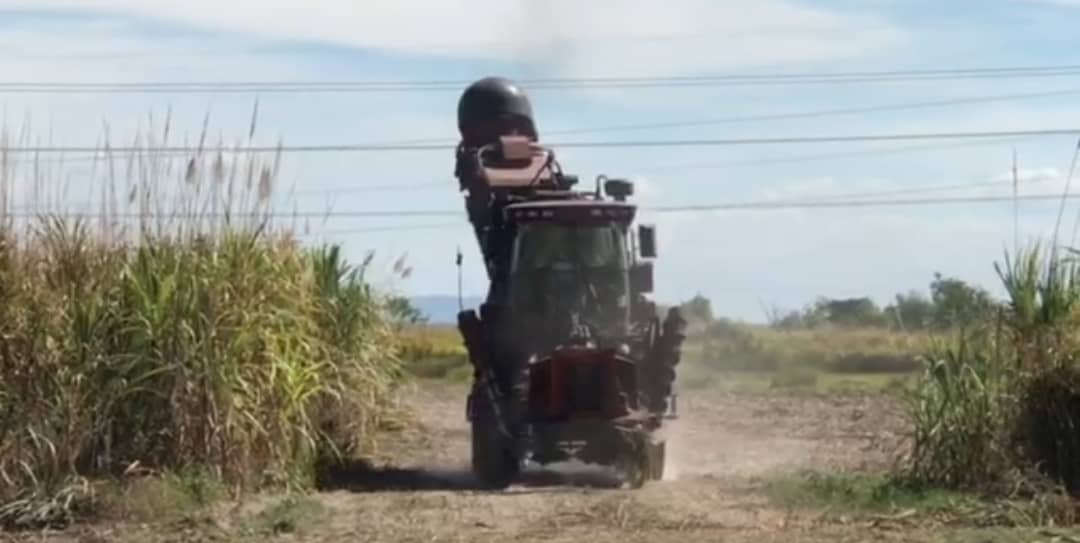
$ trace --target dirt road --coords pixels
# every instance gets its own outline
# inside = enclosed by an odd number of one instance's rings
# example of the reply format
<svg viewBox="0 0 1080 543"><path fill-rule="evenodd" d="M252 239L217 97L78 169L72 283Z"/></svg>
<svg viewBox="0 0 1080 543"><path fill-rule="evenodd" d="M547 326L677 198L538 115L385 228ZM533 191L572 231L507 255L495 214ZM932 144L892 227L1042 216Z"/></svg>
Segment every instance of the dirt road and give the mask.
<svg viewBox="0 0 1080 543"><path fill-rule="evenodd" d="M575 466L529 471L521 483L500 494L469 489L473 486L468 473L468 434L462 407L463 389L426 386L416 391L413 400L425 429L419 446L401 447L390 454L405 461L385 471L356 473L341 479L352 483L349 489L321 494L321 502L334 511L331 522L320 527L305 540L452 541L680 542L729 540L792 541L802 532L828 541L848 528L823 526L815 515L777 509L756 489L759 479L804 470L880 470L887 467L890 449L904 427L897 404L880 396L808 397L774 393L749 396L703 390L684 394L679 404L682 417L671 429L666 480L638 490L613 489L619 482L604 470Z"/></svg>
<svg viewBox="0 0 1080 543"><path fill-rule="evenodd" d="M421 433L397 442L387 455L396 459L395 465L337 474L344 487L308 498L293 510L281 510L280 498L267 497L201 520L181 524L83 527L45 540L88 541L219 541L245 540L322 541L562 542L591 543L620 542L685 543L699 541L788 541L938 540L937 534L911 532L811 510L791 510L775 506L761 489L762 481L807 469L822 471L877 471L887 469L891 451L905 429L898 403L881 395L808 396L773 392L748 395L704 390L685 392L679 402L681 419L672 429L666 480L635 490L613 488L618 482L605 471L578 467L529 471L521 483L504 492L477 491L468 474L468 432L463 416L463 387L424 384L409 397L423 425ZM261 515L284 528L273 535L242 530L245 520Z"/></svg>

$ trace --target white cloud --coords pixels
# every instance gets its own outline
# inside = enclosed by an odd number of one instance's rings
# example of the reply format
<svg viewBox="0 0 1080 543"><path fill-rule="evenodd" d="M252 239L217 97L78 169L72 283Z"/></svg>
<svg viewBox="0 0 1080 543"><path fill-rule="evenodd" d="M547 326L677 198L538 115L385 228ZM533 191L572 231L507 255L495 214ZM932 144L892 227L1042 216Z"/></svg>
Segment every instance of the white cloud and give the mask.
<svg viewBox="0 0 1080 543"><path fill-rule="evenodd" d="M1043 167L1031 169L1017 168L1015 178L1020 186L1036 184L1044 187L1048 185L1052 182L1063 185L1065 177L1061 170L1056 167ZM1011 182L1014 178L1013 171L1002 172L992 177L991 182L996 183L1004 183Z"/></svg>
<svg viewBox="0 0 1080 543"><path fill-rule="evenodd" d="M425 55L531 61L552 72L568 75L641 74L677 73L851 58L876 54L903 41L903 32L882 20L802 6L788 0L760 0L750 3L733 0L688 0L659 3L645 0L596 0L586 3L575 0L453 0L397 0L393 2L356 2L352 0L312 0L230 1L192 0L185 2L142 0L0 0L0 9L92 9L182 23L213 30L239 32L268 38L304 40Z"/></svg>
<svg viewBox="0 0 1080 543"><path fill-rule="evenodd" d="M1033 3L1037 3L1054 5L1066 7L1080 7L1080 0L1025 0L1028 2Z"/></svg>

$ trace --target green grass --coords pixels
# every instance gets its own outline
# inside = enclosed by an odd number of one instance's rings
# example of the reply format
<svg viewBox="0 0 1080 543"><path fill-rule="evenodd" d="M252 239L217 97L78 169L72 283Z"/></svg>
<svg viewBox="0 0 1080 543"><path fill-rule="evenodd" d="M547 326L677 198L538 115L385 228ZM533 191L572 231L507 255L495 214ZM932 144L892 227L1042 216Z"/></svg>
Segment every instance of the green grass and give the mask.
<svg viewBox="0 0 1080 543"><path fill-rule="evenodd" d="M875 328L858 329L839 327L823 327L805 330L779 330L767 327L719 320L712 323L705 331L689 338L684 352L687 360L717 370L754 371L775 371L790 368L810 369L832 373L903 373L916 371L919 366L916 359L930 342L930 335L906 334Z"/></svg>
<svg viewBox="0 0 1080 543"><path fill-rule="evenodd" d="M176 471L158 476L144 476L101 481L96 484L92 506L95 516L109 519L139 522L167 522L189 517L227 497L228 492L222 481L211 473L193 469Z"/></svg>
<svg viewBox="0 0 1080 543"><path fill-rule="evenodd" d="M723 335L719 337L691 336L684 345L683 361L678 370L681 384L690 388L702 388L734 382L756 387L761 379L753 374L759 374L775 388L814 390L821 392L895 389L915 372L914 356L929 340L920 336L899 334L887 331L833 328L801 331L776 331L763 326L735 325L735 336ZM460 335L454 326L423 326L406 327L402 335L401 356L404 369L416 377L462 382L471 379L472 373ZM730 372L744 372L747 376L733 376Z"/></svg>
<svg viewBox="0 0 1080 543"><path fill-rule="evenodd" d="M464 344L456 327L423 325L404 328L400 334L399 353L404 370L417 377L428 379L444 379L456 382L463 382L471 380L473 373Z"/></svg>
<svg viewBox="0 0 1080 543"><path fill-rule="evenodd" d="M678 384L680 388L688 390L718 390L737 393L763 393L780 391L786 394L806 394L824 396L859 394L886 394L901 396L914 385L917 374L890 374L880 373L858 374L838 374L814 370L796 369L782 370L775 372L713 371L691 366L681 368Z"/></svg>
<svg viewBox="0 0 1080 543"><path fill-rule="evenodd" d="M292 534L301 535L324 522L328 519L329 511L317 498L311 496L293 495L277 500L269 506L243 522L239 530L239 535L250 536L276 536L284 534Z"/></svg>
<svg viewBox="0 0 1080 543"><path fill-rule="evenodd" d="M1000 534L1019 533L1027 529L1054 526L1071 526L1075 524L1076 504L1068 497L1044 495L1034 499L988 493L978 493L930 484L909 478L886 474L805 472L798 474L773 477L761 481L761 491L774 506L790 509L819 510L828 515L846 518L871 518L889 521L897 521L913 526L932 524L938 526L949 525L962 528L997 527L1004 529Z"/></svg>
<svg viewBox="0 0 1080 543"><path fill-rule="evenodd" d="M774 504L787 508L804 508L829 509L847 514L894 513L912 510L922 514L947 513L984 507L984 503L973 496L948 490L911 485L879 475L806 473L798 475L779 477L765 481L763 488L765 493Z"/></svg>

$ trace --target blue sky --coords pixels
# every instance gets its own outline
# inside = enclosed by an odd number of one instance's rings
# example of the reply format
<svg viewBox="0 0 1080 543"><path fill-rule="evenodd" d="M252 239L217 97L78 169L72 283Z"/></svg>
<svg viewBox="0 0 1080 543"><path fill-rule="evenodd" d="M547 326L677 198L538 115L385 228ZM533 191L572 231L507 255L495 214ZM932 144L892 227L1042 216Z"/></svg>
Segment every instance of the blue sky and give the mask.
<svg viewBox="0 0 1080 543"><path fill-rule="evenodd" d="M496 73L516 78L641 76L962 68L1079 64L1074 29L1080 25L1080 0L921 0L593 1L399 0L392 2L308 1L0 0L0 68L6 81L469 80ZM720 313L753 320L763 319L762 305L794 309L820 296L870 295L885 303L896 292L925 288L935 270L997 288L993 265L1013 238L1011 204L644 214L660 231L662 257L657 264L657 296L666 302L704 293ZM978 97L1076 90L1075 94L900 111L645 130L614 130L550 137L552 141L715 137L723 138L1080 127L1080 76L1069 77L848 85L532 91L541 132L887 105ZM1006 180L1014 146L1019 155L1023 193L1060 192L1076 141L1069 136L977 144L921 144L899 143L677 148L566 149L560 153L564 167L588 182L599 173L635 178L644 206L800 198L994 181L990 188L929 195L1010 194ZM296 94L259 96L259 143L309 144L442 138L454 142L457 91L377 94ZM298 154L285 156L281 182L298 186L295 207L307 210L461 209L450 152L421 154ZM54 144L93 145L107 121L112 138L129 140L152 112L159 119L171 109L175 132L194 136L209 109L213 128L230 141L246 134L255 95L152 95L0 94L9 128L29 117L36 132L51 132ZM312 224L310 238L340 241L357 261L372 249L387 282L392 261L406 252L414 273L386 285L414 295L455 293L454 247L465 252L467 294L482 293L485 280L464 213L451 218L339 218ZM1020 226L1025 240L1049 235L1056 217L1057 203L1024 203ZM431 229L349 233L353 228L443 224ZM866 150L858 157L793 161L799 157ZM363 192L363 186L426 185L413 190ZM1077 210L1071 205L1065 222L1070 229Z"/></svg>

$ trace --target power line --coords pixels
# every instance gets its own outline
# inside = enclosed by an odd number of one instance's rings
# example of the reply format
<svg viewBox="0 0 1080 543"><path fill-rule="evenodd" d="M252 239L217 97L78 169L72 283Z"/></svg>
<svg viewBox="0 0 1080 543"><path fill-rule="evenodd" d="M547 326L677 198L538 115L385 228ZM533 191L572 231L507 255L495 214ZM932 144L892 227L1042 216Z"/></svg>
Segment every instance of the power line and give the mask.
<svg viewBox="0 0 1080 543"><path fill-rule="evenodd" d="M855 114L928 108L1033 98L1040 98L1080 94L1080 89L1066 89L1056 91L971 97L935 101L900 103L861 107L818 110L695 120L673 121L645 124L607 125L609 126L576 128L546 131L545 135L563 135L617 131L656 129L743 123L779 120L813 118ZM435 144L442 143L448 146L456 145L454 141L448 138L422 138L388 142L384 145L402 145ZM92 162L106 159L100 155L104 152L98 149L93 156L81 156L59 159L58 162ZM831 155L839 157L847 156L847 153ZM179 154L153 151L162 154Z"/></svg>
<svg viewBox="0 0 1080 543"><path fill-rule="evenodd" d="M647 130L669 128L678 128L765 121L814 118L891 111L899 111L1014 100L1073 95L1080 94L1080 89L1067 89L1057 91L983 96L920 102L897 103L872 106L828 109L824 110L741 116L709 119L662 122L654 123L617 125L550 131L545 134L562 135L614 131Z"/></svg>
<svg viewBox="0 0 1080 543"><path fill-rule="evenodd" d="M969 139L1066 135L1074 136L1080 134L1079 129L1037 129L1035 130L951 132L889 134L838 136L781 137L698 139L660 140L569 142L553 145L553 147L578 148L638 147L679 147L795 144L833 143L946 139Z"/></svg>
<svg viewBox="0 0 1080 543"><path fill-rule="evenodd" d="M702 170L764 165L797 163L869 156L899 154L928 150L991 146L999 145L1026 139L1030 139L1037 136L1000 137L997 141L971 141L945 144L940 143L837 152L800 155L784 155L769 157L718 162L708 162L686 163L649 166L637 170L644 172L670 172L692 170ZM59 164L107 161L117 158L106 152L101 151L92 156L80 156L51 159L33 158L33 163ZM409 185L375 185L372 190L396 190L398 186L408 189L440 186L441 183L417 183ZM164 152L152 149L145 149L147 155L171 155L180 156L194 152L190 150ZM365 192L364 187L336 187L331 190L341 190L345 192ZM296 194L323 194L325 190L300 191ZM130 150L123 155L133 154L137 156L138 152ZM407 146L413 142L396 142ZM18 160L12 156L9 161ZM5 150L0 147L0 155Z"/></svg>
<svg viewBox="0 0 1080 543"><path fill-rule="evenodd" d="M967 189L986 189L1013 182L1011 179L1006 181L984 181L944 185L938 184L909 187L894 189L857 192L849 192L811 196L811 201L818 199L828 200L832 199L875 198L907 194L928 194ZM432 187L452 187L446 183L440 182L438 183L423 183L399 185L367 186L326 189L322 191L312 191L292 192L292 194L323 194L357 192L365 192L369 189L412 189ZM22 211L32 210L33 206L25 205L12 208ZM1031 180L1040 180L1036 177ZM808 201L804 199L798 201Z"/></svg>
<svg viewBox="0 0 1080 543"><path fill-rule="evenodd" d="M348 235L366 233L407 231L439 229L459 228L463 226L468 226L467 223L456 222L458 223L443 223L391 226L334 230L313 232L300 234L304 236L331 236Z"/></svg>
<svg viewBox="0 0 1080 543"><path fill-rule="evenodd" d="M796 155L784 155L780 156L718 162L703 162L650 166L637 170L645 172L670 172L694 170L703 170L779 164L786 164L882 155L899 154L921 151L970 147L992 146L1010 143L1024 138L1003 138L997 141L976 141L947 144L931 144L917 145L827 153Z"/></svg>
<svg viewBox="0 0 1080 543"><path fill-rule="evenodd" d="M516 81L531 90L569 90L585 88L631 88L825 84L952 80L1056 77L1080 75L1080 65L1058 65L1058 66L872 71L812 73L725 74L689 76L628 76L581 78L524 78ZM94 82L56 81L52 82L0 82L0 92L85 93L223 92L291 93L300 92L384 92L459 91L473 81L468 80L361 81L188 81Z"/></svg>
<svg viewBox="0 0 1080 543"><path fill-rule="evenodd" d="M296 195L330 195L359 193L380 192L411 191L432 188L441 188L453 185L448 182L425 182L421 183L408 183L377 185L365 185L342 187L334 187L292 192Z"/></svg>
<svg viewBox="0 0 1080 543"><path fill-rule="evenodd" d="M643 147L679 147L802 144L913 140L962 139L1079 135L1080 129L1075 128L956 132L903 133L835 136L780 137L648 140L573 141L546 145L552 148L620 148ZM85 153L106 154L115 153L156 154L189 153L354 152L400 152L453 151L451 146L432 144L413 144L346 143L342 144L251 146L207 146L203 147L181 146L163 146L152 148L124 146L106 148L86 146L12 146L0 149L4 153Z"/></svg>
<svg viewBox="0 0 1080 543"><path fill-rule="evenodd" d="M706 119L699 119L636 124L629 124L561 129L544 131L544 136L557 135L567 135L616 131L629 131L677 128L783 120L816 118L891 111L901 111L984 103L1075 95L1080 93L1080 89L1064 89L1054 91L1011 94L976 96L932 101L895 103L870 106L789 112L770 114L736 116ZM424 138L422 139L400 140L392 143L401 144L413 144L446 142L451 146L454 141L444 138Z"/></svg>
<svg viewBox="0 0 1080 543"><path fill-rule="evenodd" d="M574 128L546 131L546 135L563 135L617 131L641 130L744 123L766 121L813 118L890 111L898 111L959 105L1062 96L1080 94L1080 89L1064 89L1055 91L968 97L935 101L899 103L851 108L842 108L758 115L738 116L722 118L675 121L641 124L612 125L595 127ZM384 145L399 145L412 146L420 144L433 144L442 143L450 147L456 143L448 138L423 138L388 142ZM93 151L94 156L81 156L64 159L60 162L91 162L105 159L101 155L103 150L99 148ZM192 151L189 149L181 151L151 151L160 154L178 154ZM120 152L114 148L113 152ZM834 156L847 156L839 154Z"/></svg>
<svg viewBox="0 0 1080 543"><path fill-rule="evenodd" d="M658 213L676 213L702 211L745 210L768 210L822 208L848 208L910 206L992 203L999 202L1011 202L1015 199L1025 201L1053 201L1063 199L1078 199L1080 195L1042 194L1015 196L981 196L938 198L886 199L813 201L769 202L665 206L642 210Z"/></svg>
<svg viewBox="0 0 1080 543"><path fill-rule="evenodd" d="M740 210L766 210L832 208L850 208L971 204L1022 201L1056 201L1064 199L1079 199L1080 195L1068 194L1036 194L1016 197L1010 196L976 196L941 198L879 199L855 199L764 201L641 207L640 211L662 214L711 211ZM399 210L365 210L308 212L304 211L259 213L225 213L200 212L195 215L201 219L230 218L234 219L251 218L349 218L461 216L462 210L432 210L403 209ZM77 217L115 219L177 218L181 219L191 217L192 213L127 213L123 212L107 213L92 212L88 213L63 213L62 215ZM15 218L33 218L42 213L14 212L0 215Z"/></svg>
<svg viewBox="0 0 1080 543"><path fill-rule="evenodd" d="M1013 184L1012 180L988 181L940 185L922 185L895 189L838 194L819 197L812 197L807 201L811 202L817 199L828 201L832 199L843 198L878 198L890 196L917 194L929 194L969 189L991 189L1007 184ZM1035 181L1040 180L1035 177Z"/></svg>
<svg viewBox="0 0 1080 543"><path fill-rule="evenodd" d="M884 191L873 191L857 193L846 193L839 195L830 195L825 197L870 197L903 194L944 192L967 189L991 188L1013 182L1009 180L1000 182L986 181L944 185L922 185ZM427 189L441 189L454 187L455 184L444 182L433 182L431 183L416 183L392 185L337 187L294 192L297 195L329 195L376 192L381 191L409 191Z"/></svg>

